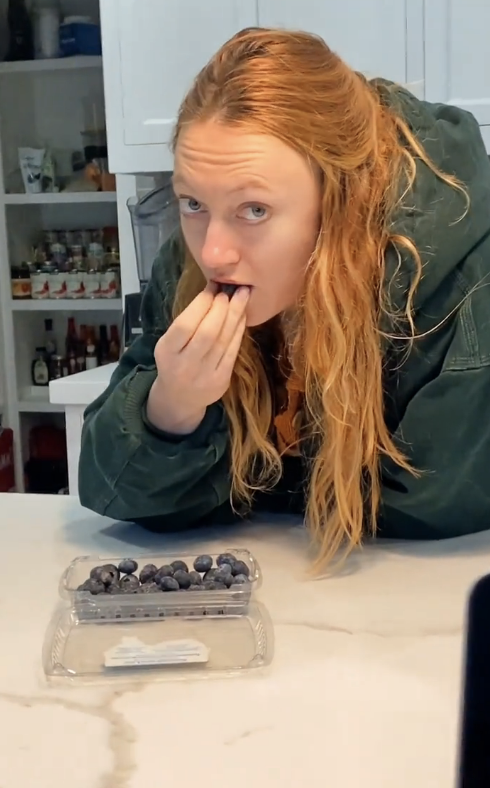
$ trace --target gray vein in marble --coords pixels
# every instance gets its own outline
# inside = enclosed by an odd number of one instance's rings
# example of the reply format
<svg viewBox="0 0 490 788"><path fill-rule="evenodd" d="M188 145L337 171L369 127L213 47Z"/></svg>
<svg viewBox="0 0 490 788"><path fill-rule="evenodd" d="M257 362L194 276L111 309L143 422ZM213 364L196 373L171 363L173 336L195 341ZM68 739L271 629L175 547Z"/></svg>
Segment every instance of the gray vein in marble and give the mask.
<svg viewBox="0 0 490 788"><path fill-rule="evenodd" d="M86 704L55 696L23 696L5 692L0 692L0 700L25 708L47 705L52 706L58 706L67 710L89 715L107 721L109 728L109 746L113 759L113 767L111 771L104 774L99 778L97 788L129 788L131 778L135 772L136 766L133 750L133 745L137 738L136 730L126 719L123 714L114 709L115 702L129 692L141 692L147 685L142 683L141 685L131 685L123 690L118 690L104 696L100 704Z"/></svg>
<svg viewBox="0 0 490 788"><path fill-rule="evenodd" d="M294 628L294 627L310 629L310 630L335 634L344 634L350 636L367 636L385 639L431 637L449 637L461 635L461 625L441 629L428 627L421 627L413 632L403 631L393 631L370 629L350 629L325 623L299 621L277 620L273 623L275 628L282 626Z"/></svg>
<svg viewBox="0 0 490 788"><path fill-rule="evenodd" d="M259 733L265 732L273 730L273 726L266 726L262 727L259 727L246 730L230 739L224 741L225 746L233 746L238 742L242 740L247 739Z"/></svg>

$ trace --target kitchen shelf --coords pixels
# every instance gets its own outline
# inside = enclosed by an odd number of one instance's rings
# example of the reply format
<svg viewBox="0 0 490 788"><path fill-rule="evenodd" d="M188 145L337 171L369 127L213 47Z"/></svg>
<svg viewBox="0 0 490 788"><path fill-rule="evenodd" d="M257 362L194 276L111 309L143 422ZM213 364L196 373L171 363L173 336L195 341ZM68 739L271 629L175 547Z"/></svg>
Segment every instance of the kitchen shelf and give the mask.
<svg viewBox="0 0 490 788"><path fill-rule="evenodd" d="M102 56L76 56L74 57L11 62L0 62L0 76L4 74L25 73L36 73L75 70L87 68L102 68Z"/></svg>
<svg viewBox="0 0 490 788"><path fill-rule="evenodd" d="M63 299L58 300L52 299L34 299L32 300L12 300L11 304L13 312L31 311L58 311L69 312L92 311L116 311L121 312L122 308L122 299Z"/></svg>
<svg viewBox="0 0 490 788"><path fill-rule="evenodd" d="M19 397L18 408L20 412L29 413L56 413L65 411L63 405L51 403L49 397L49 387L36 387L33 386L20 388Z"/></svg>
<svg viewBox="0 0 490 788"><path fill-rule="evenodd" d="M68 192L29 194L21 193L3 195L3 200L6 205L27 205L31 204L40 205L44 205L85 204L117 203L117 196L116 192L108 192Z"/></svg>
<svg viewBox="0 0 490 788"><path fill-rule="evenodd" d="M60 413L64 412L64 405L56 404L33 398L32 399L20 400L18 404L19 412L26 413Z"/></svg>
<svg viewBox="0 0 490 788"><path fill-rule="evenodd" d="M3 424L13 429L16 490L23 493L25 482L25 464L29 457L29 436L35 425L52 423L62 428L65 414L65 403L50 402L48 387L32 387L31 370L37 347L46 343L45 319L52 318L54 341L64 356L68 317L74 317L78 332L83 324L110 327L116 324L120 334L124 299L12 299L11 268L24 260L31 260L32 247L42 239L46 231L82 231L117 227L122 217L121 268L129 270L135 283L121 282L125 293L139 288L133 252L134 242L127 200L138 195L135 176L127 176L107 185L119 191L93 191L95 184L78 182L78 175L72 173L71 158L73 151L83 151L85 139L80 135L96 123L99 129L105 128L103 57L78 56L69 58L43 59L18 62L0 62L0 292L0 414L3 409ZM18 145L51 149L57 165L56 171L62 191L54 193L25 194L20 176ZM99 20L100 0L67 0L62 4L64 13L74 13L81 8L95 20ZM63 384L71 378L55 381Z"/></svg>

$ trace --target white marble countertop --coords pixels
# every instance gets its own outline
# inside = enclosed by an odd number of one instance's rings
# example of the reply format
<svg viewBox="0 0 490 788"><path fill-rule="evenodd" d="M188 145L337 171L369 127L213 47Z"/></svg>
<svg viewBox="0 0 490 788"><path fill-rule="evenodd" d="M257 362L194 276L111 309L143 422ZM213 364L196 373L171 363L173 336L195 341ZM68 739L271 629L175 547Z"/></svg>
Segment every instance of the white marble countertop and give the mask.
<svg viewBox="0 0 490 788"><path fill-rule="evenodd" d="M293 785L325 788L454 788L464 613L469 587L490 568L490 533L442 543L412 544L386 543L368 547L349 562L341 576L316 582L305 581L306 543L304 531L288 519L274 524L248 524L219 539L219 530L201 531L200 546L219 547L223 541L248 547L257 555L265 576L260 596L268 607L275 626L276 655L266 672L219 680L53 689L45 685L40 650L56 599L59 574L77 554L129 554L160 547L179 550L197 543L195 534L178 537L157 537L127 524L114 523L82 509L73 497L0 495L1 619L0 704L1 733L0 778L1 788L59 788L146 788L156 785L182 785L182 781L208 788L225 785L235 788L283 788Z"/></svg>
<svg viewBox="0 0 490 788"><path fill-rule="evenodd" d="M51 403L70 405L81 405L86 406L95 400L106 388L109 383L111 376L118 363L112 363L56 380L50 382L49 387L49 397Z"/></svg>

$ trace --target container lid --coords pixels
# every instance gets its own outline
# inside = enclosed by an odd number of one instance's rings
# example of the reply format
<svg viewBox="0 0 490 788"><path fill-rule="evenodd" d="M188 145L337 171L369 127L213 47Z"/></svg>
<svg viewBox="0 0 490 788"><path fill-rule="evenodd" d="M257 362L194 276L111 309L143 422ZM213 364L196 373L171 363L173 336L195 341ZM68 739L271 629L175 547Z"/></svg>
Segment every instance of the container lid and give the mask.
<svg viewBox="0 0 490 788"><path fill-rule="evenodd" d="M150 614L141 604L139 612L125 610L125 599L120 607L120 619L100 619L101 607L93 603L83 602L58 608L47 633L43 651L43 665L48 681L84 683L157 679L162 680L219 676L267 666L272 659L274 644L273 626L266 609L255 601L242 608L231 605L222 607L197 605L179 611L170 609Z"/></svg>

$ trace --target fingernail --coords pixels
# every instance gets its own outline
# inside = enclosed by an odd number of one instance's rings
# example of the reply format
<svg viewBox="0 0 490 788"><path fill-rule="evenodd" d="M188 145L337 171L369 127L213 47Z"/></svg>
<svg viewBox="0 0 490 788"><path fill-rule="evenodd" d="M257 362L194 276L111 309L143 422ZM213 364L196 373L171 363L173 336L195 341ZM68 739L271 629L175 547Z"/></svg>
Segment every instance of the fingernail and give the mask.
<svg viewBox="0 0 490 788"><path fill-rule="evenodd" d="M243 301L247 300L250 294L250 288L246 286L241 286L236 293L235 296L237 298L241 301Z"/></svg>

